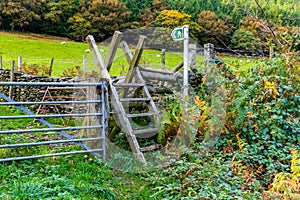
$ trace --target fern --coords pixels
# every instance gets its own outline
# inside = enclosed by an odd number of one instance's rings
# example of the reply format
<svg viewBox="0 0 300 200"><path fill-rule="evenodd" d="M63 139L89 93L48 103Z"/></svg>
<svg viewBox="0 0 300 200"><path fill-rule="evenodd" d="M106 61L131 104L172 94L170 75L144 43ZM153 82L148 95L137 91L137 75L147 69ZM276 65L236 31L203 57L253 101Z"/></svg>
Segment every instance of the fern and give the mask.
<svg viewBox="0 0 300 200"><path fill-rule="evenodd" d="M286 199L300 199L300 177L299 179L300 173L300 155L299 157L300 152L297 152L296 148L291 150L292 156L291 167L292 173L283 173L285 172L278 173L274 179L273 184L272 182L271 187L268 192L269 193L279 195L281 198Z"/></svg>

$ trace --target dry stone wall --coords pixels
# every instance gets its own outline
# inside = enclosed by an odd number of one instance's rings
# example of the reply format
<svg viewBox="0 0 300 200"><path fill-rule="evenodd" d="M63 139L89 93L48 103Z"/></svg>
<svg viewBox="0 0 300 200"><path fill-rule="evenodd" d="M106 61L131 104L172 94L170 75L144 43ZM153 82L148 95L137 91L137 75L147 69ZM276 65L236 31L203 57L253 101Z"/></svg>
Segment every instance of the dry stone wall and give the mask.
<svg viewBox="0 0 300 200"><path fill-rule="evenodd" d="M17 102L41 102L46 92L47 86L13 86L12 99ZM69 78L63 78L45 77L29 75L18 71L14 71L14 77L13 81L16 82L76 82L75 79ZM53 100L60 101L65 101L72 100L72 96L74 95L74 90L71 89L67 90L51 90L51 96L56 97L60 97ZM11 72L10 70L0 70L0 82L10 82ZM0 92L6 94L4 95L9 96L9 90L10 86L0 86ZM35 112L38 107L37 105L30 105L26 107ZM48 111L54 110L53 106L47 106ZM4 101L4 100L0 98L0 101ZM49 98L48 101L52 101Z"/></svg>

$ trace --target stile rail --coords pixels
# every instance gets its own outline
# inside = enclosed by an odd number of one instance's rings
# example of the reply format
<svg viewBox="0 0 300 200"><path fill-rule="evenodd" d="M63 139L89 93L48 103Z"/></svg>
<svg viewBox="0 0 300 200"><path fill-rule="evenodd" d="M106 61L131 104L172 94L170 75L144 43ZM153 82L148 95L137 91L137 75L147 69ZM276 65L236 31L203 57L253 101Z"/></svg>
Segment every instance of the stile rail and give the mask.
<svg viewBox="0 0 300 200"><path fill-rule="evenodd" d="M0 155L0 162L17 161L22 160L58 156L63 156L67 155L91 153L98 157L106 158L106 137L108 114L107 107L108 100L106 82L102 80L98 83L64 83L42 82L0 82L0 86L31 86L40 87L38 86L70 87L69 89L80 87L89 87L94 88L97 93L92 96L95 98L87 97L87 100L72 100L68 101L64 100L59 101L39 102L32 101L24 102L16 102L12 99L8 97L0 91L0 100L5 101L6 102L0 102L0 110L2 106L14 106L22 111L27 115L4 116L0 116L0 128L2 123L6 123L6 120L35 119L48 128L40 127L42 128L31 128L19 130L0 130L0 149L8 149L26 147L42 146L51 145L51 146L60 144L63 145L76 145L77 147L72 150L69 150L65 152L51 152L40 155L28 155L13 157L4 157ZM39 115L26 108L27 105L47 105L51 106L56 105L77 105L80 104L96 108L93 112L79 113L56 114L52 113ZM47 141L41 140L43 141L26 142L11 144L1 144L1 137L8 137L13 134L26 137L26 134L43 134L49 133L59 135L64 139L51 139ZM87 117L91 117L96 120L95 124L90 124L73 126L61 127L46 121L46 119L53 118L57 118L59 117L65 117L80 118L80 121L84 121ZM94 130L92 135L86 135L86 131L90 130ZM73 133L77 130L76 134ZM87 112L90 109L86 109ZM79 134L83 131L81 135Z"/></svg>

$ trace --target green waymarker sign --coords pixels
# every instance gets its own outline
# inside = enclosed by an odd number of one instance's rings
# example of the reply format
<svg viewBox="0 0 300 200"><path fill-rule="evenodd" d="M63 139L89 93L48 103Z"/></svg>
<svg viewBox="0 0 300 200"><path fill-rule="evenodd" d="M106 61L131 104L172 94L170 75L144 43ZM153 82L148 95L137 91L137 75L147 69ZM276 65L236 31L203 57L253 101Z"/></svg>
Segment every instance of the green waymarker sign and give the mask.
<svg viewBox="0 0 300 200"><path fill-rule="evenodd" d="M176 41L183 40L184 38L184 34L183 27L178 27L174 29L173 30L171 34L172 39Z"/></svg>

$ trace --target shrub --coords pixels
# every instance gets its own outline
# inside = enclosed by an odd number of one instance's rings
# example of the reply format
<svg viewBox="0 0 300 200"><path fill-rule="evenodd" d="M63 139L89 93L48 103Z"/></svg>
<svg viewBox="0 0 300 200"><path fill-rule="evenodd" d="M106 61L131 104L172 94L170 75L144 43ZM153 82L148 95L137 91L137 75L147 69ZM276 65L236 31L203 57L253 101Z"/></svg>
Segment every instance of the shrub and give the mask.
<svg viewBox="0 0 300 200"><path fill-rule="evenodd" d="M206 10L199 13L198 18L198 24L200 27L200 31L198 37L199 41L203 43L212 43L216 45L220 45L223 46L223 43L227 41L226 40L227 36L232 32L231 26L228 25L213 12L213 11Z"/></svg>
<svg viewBox="0 0 300 200"><path fill-rule="evenodd" d="M233 35L231 42L231 47L235 49L246 50L254 50L258 49L260 45L259 46L260 39L256 38L255 37L253 33L249 31L245 30L236 30Z"/></svg>

